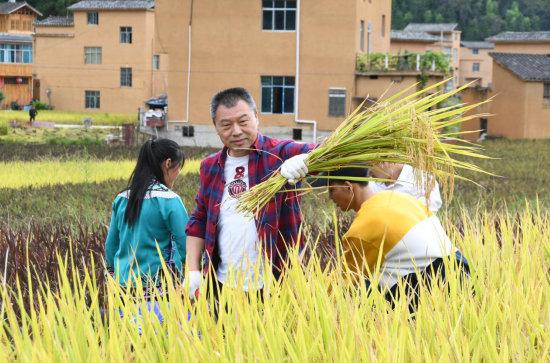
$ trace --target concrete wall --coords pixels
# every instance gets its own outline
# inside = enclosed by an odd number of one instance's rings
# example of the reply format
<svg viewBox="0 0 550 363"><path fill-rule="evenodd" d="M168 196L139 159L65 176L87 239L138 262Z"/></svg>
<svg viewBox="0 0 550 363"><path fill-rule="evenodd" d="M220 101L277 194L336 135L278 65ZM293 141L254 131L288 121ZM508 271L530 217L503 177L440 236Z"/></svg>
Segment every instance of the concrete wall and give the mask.
<svg viewBox="0 0 550 363"><path fill-rule="evenodd" d="M131 113L136 112L137 108L143 105L143 101L153 95L152 88L153 79L152 60L154 41L154 25L155 19L153 11L99 11L99 25L87 25L86 12L79 11L74 13L74 27L36 27L35 48L35 66L34 71L41 84L40 91L41 100L49 102L58 109L72 111ZM102 64L84 64L84 47L102 47ZM101 109L85 109L85 90L98 90L101 94ZM132 68L132 87L120 87L120 67ZM132 44L121 44L119 32L122 26L132 26Z"/></svg>
<svg viewBox="0 0 550 363"><path fill-rule="evenodd" d="M525 83L506 69L494 62L493 65L493 81L495 97L491 105L491 112L496 115L489 120L488 133L495 136L502 136L513 139L525 138L525 127L527 111L526 92Z"/></svg>
<svg viewBox="0 0 550 363"><path fill-rule="evenodd" d="M483 87L489 87L492 82L492 69L493 61L488 52L494 51L491 49L479 49L477 54L473 54L472 49L461 47L460 72L460 85L462 85L476 79L480 80L478 84ZM473 72L473 63L480 63L480 70L477 72Z"/></svg>
<svg viewBox="0 0 550 363"><path fill-rule="evenodd" d="M543 100L543 82L525 82L525 108L526 112L525 117L524 134L524 138L535 139L550 138L550 103Z"/></svg>

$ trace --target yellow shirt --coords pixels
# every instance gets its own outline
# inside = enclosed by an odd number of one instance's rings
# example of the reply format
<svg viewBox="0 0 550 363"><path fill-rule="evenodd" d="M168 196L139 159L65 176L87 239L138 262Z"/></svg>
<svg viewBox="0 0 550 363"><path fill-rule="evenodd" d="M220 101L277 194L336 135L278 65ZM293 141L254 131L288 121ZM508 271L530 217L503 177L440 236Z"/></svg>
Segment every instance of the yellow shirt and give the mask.
<svg viewBox="0 0 550 363"><path fill-rule="evenodd" d="M375 272L378 260L380 258L380 284L388 288L392 287L400 277L423 269L432 263L434 259L450 255L454 249L439 220L425 205L410 195L394 191L384 191L376 194L363 203L357 215L350 228L343 238L344 255L348 265L353 272L364 276Z"/></svg>

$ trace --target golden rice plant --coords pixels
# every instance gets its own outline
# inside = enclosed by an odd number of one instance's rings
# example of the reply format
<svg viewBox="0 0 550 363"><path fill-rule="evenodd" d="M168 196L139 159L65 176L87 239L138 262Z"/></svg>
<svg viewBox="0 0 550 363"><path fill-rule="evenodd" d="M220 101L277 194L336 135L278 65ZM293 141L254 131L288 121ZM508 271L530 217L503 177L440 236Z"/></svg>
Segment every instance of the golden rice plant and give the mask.
<svg viewBox="0 0 550 363"><path fill-rule="evenodd" d="M0 362L84 361L135 362L168 361L267 361L326 362L371 361L508 361L547 362L550 353L549 316L550 286L548 272L550 268L550 218L533 208L524 210L516 217L505 212L499 216L476 214L464 209L460 221L460 229L448 227L451 239L469 259L472 269L471 278L460 288L457 271L450 269L448 286L425 291L416 315L411 320L406 301L400 300L392 311L379 293L367 294L364 285L354 286L343 278L347 271L340 262L331 270L322 269L315 256L302 266L296 249L291 252L291 263L282 281L268 280L264 302L231 289L224 289L221 298L222 307L218 322L211 316L208 298L201 298L193 306L178 285L167 284L168 294L157 298L165 319L162 325L152 313L138 318L138 309L146 310L145 301L130 295L113 283L107 286L108 301L103 315L98 297L100 288L90 273L78 275L74 266L80 262L62 258L58 280L53 286L44 281L30 298L30 309L16 287L3 284L0 290ZM18 316L15 310L19 306L23 313Z"/></svg>
<svg viewBox="0 0 550 363"><path fill-rule="evenodd" d="M337 178L325 175L319 176L319 173L333 171L343 166L358 165L368 166L381 162L402 163L412 165L418 172L417 178L419 182L434 183L434 178L422 178L422 172L434 174L442 185L445 192L451 193L454 178L460 169L482 172L480 168L469 162L457 160L456 155L482 158L479 147L460 139L460 132L446 131L449 127L480 116L476 115L464 116L466 112L476 108L483 103L468 105L460 104L437 108L440 103L463 90L467 85L444 94L436 90L447 81L443 81L420 91L407 95L411 88L402 91L384 100L365 110L360 106L349 116L342 123L335 131L310 153L306 162L309 170L309 174L322 178ZM271 177L243 194L239 201L239 210L246 212L258 212L278 192L285 186L286 180L276 171ZM428 184L426 190L432 190Z"/></svg>
<svg viewBox="0 0 550 363"><path fill-rule="evenodd" d="M113 180L128 179L136 163L134 160L107 160L82 159L78 160L55 160L0 162L0 173L3 177L0 180L0 188L18 189L24 187L40 187L50 185L101 182L109 180ZM181 172L182 175L189 174L197 174L199 170L200 164L200 160L187 160Z"/></svg>

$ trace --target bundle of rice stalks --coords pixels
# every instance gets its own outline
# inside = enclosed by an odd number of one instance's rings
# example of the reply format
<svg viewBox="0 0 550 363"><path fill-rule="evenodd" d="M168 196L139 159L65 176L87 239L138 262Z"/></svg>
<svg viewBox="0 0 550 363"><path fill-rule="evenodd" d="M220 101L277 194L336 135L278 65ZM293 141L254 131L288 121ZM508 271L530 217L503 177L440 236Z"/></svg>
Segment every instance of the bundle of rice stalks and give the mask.
<svg viewBox="0 0 550 363"><path fill-rule="evenodd" d="M465 113L488 101L470 105L460 104L438 108L441 102L462 91L467 85L446 93L437 91L447 81L443 81L420 91L407 95L411 88L406 89L387 99L380 102L365 110L361 104L342 124L311 153L306 161L310 175L314 175L318 178L339 179L326 173L347 166L371 166L384 162L409 164L417 170L417 182L426 183L425 190L429 193L435 183L435 179L423 177L428 173L434 175L439 180L444 192L450 199L454 179L459 169L485 172L472 163L457 160L455 156L485 157L479 153L479 147L458 137L465 132L449 131L454 126L468 120L485 116L480 114L464 116ZM282 191L311 190L311 186L307 185L300 189L282 189L288 181L276 171L266 180L242 195L239 202L239 211L258 213L275 194ZM374 178L354 178L358 180L374 180Z"/></svg>

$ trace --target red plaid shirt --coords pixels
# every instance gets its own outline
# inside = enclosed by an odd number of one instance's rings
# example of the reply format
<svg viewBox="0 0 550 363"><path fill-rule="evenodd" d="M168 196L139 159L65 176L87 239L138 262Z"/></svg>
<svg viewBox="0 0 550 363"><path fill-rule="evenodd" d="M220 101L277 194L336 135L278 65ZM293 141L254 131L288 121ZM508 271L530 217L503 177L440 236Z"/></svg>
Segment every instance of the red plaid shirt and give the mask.
<svg viewBox="0 0 550 363"><path fill-rule="evenodd" d="M206 261L206 272L213 263L215 269L219 263L218 246L218 232L217 227L225 184L224 173L224 166L228 150L225 146L222 150L208 157L201 162L200 171L200 185L196 200L196 207L189 220L186 231L187 235L205 239ZM264 250L271 261L274 274L278 276L287 258L287 246L296 244L299 240L303 244L303 239L298 237L301 223L300 198L295 191L277 194L262 210L256 218L259 239L263 243ZM259 134L249 155L249 184L250 188L266 179L281 166L283 161L296 155L309 152L315 145L272 139Z"/></svg>

